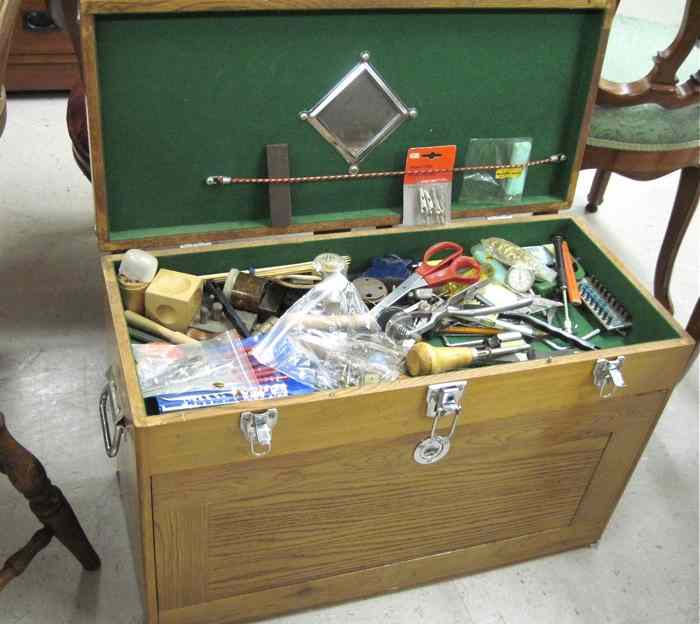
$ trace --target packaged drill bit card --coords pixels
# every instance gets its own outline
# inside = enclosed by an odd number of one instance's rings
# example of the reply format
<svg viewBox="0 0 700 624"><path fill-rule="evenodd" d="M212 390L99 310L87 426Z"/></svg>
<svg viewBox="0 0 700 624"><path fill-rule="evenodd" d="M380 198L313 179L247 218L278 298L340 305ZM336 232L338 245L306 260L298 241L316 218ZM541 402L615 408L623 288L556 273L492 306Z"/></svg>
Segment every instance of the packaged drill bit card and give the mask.
<svg viewBox="0 0 700 624"><path fill-rule="evenodd" d="M527 173L526 164L529 160L532 146L532 139L527 137L515 138L476 138L469 141L465 162L465 166L490 165L500 165L496 168L482 171L465 171L459 202L467 204L482 204L492 202L517 202L522 199Z"/></svg>
<svg viewBox="0 0 700 624"><path fill-rule="evenodd" d="M453 170L456 154L456 145L413 148L408 149L405 171L403 194L403 225L449 224L451 218L451 210Z"/></svg>

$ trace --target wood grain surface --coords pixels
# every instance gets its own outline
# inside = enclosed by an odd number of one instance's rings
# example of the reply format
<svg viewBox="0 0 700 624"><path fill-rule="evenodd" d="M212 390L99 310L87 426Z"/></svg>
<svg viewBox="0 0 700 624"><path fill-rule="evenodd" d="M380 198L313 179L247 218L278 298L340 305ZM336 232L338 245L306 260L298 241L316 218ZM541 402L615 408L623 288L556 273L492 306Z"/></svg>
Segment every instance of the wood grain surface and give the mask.
<svg viewBox="0 0 700 624"><path fill-rule="evenodd" d="M181 12L208 11L266 11L325 10L438 9L602 9L610 5L612 0L82 0L81 5L81 14L110 13Z"/></svg>
<svg viewBox="0 0 700 624"><path fill-rule="evenodd" d="M165 610L160 613L159 624L236 624L273 616L278 614L376 595L488 569L567 550L596 542L600 535L600 528L594 525L575 524L559 529L554 529L501 541L453 550L430 557L424 557L317 580L297 583L288 586L222 599L188 607Z"/></svg>
<svg viewBox="0 0 700 624"><path fill-rule="evenodd" d="M149 622L157 622L155 555L153 544L153 525L149 455L147 451L147 437L138 435L134 425L133 405L140 405L131 400L131 393L135 391L140 394L134 371L123 368L120 350L124 340L128 341L128 333L123 317L121 325L114 324L110 308L115 304L114 297L119 297L119 291L108 287L105 313L106 332L109 337L106 347L117 394L117 400L121 408L121 414L127 427L125 434L122 438L119 452L116 459L119 486L134 563L136 577L141 593L142 602ZM104 276L109 282L110 276ZM140 401L141 410L144 404Z"/></svg>
<svg viewBox="0 0 700 624"><path fill-rule="evenodd" d="M259 461L157 476L152 479L160 609L170 610L223 599L415 559L581 523L587 526L604 526L665 403L668 392L605 401L595 408L581 407L556 412L544 411L502 419L481 419L459 427L449 454L441 463L426 467L413 462L413 448L425 435L379 432L376 439L362 443L349 440L343 445Z"/></svg>
<svg viewBox="0 0 700 624"><path fill-rule="evenodd" d="M87 13L81 12L80 24L81 28L81 42L83 71L85 87L90 146L90 163L95 211L96 232L98 241L106 240L109 236L108 207L106 185L106 179L102 135L102 123L100 99L97 54L94 16Z"/></svg>
<svg viewBox="0 0 700 624"><path fill-rule="evenodd" d="M417 379L418 384L399 382L383 385L382 389L367 388L331 393L322 393L273 402L279 411L279 420L272 437L272 456L288 455L346 443L350 440L359 443L400 432L425 436L431 421L425 417L427 384L462 379L470 380L463 401L464 410L459 426L512 418L536 412L563 413L576 408L607 411L614 403L600 399L598 390L592 383L593 361L579 355L576 361L562 362L560 358L548 365L544 361L539 368L523 370L511 365L491 369L491 374L485 375L485 369L465 371ZM251 406L230 406L222 408L184 412L182 417L160 417L166 425L147 428L151 469L153 475L201 467L256 461L249 454L248 445L239 431L240 412ZM663 351L666 365L660 371L657 350L640 351L628 346L624 371L627 387L619 391L621 398L672 387L684 368L691 350L689 345ZM260 408L269 407L271 402L260 403Z"/></svg>
<svg viewBox="0 0 700 624"><path fill-rule="evenodd" d="M163 608L179 607L343 573L567 525L572 518L608 439L600 437L541 448L522 448L490 456L470 456L470 444L456 445L445 462L434 466L420 466L413 461L414 439L399 439L337 448L266 462L264 469L241 465L235 478L217 482L229 485L223 497L218 487L210 487L211 496L194 508L184 492L167 502L154 496L159 605ZM203 470L197 475L203 488L217 477L214 470ZM166 475L153 480L156 490L160 481L178 478ZM207 560L198 560L204 551Z"/></svg>

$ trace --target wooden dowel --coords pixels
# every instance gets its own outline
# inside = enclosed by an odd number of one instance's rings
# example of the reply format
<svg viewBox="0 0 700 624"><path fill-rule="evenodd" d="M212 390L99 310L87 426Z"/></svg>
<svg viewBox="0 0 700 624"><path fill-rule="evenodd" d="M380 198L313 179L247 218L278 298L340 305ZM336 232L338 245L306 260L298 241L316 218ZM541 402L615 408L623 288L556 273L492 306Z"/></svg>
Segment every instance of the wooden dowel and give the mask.
<svg viewBox="0 0 700 624"><path fill-rule="evenodd" d="M160 337L174 344L199 344L198 341L182 333L171 330L149 319L132 311L127 310L125 313L126 321L129 326L137 328Z"/></svg>

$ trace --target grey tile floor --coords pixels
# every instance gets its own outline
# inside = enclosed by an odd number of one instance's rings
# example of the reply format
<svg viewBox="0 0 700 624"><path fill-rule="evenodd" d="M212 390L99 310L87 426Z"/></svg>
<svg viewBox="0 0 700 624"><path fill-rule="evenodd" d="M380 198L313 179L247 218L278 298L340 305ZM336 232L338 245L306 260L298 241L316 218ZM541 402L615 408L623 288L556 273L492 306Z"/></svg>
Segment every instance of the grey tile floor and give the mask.
<svg viewBox="0 0 700 624"><path fill-rule="evenodd" d="M113 464L104 454L95 409L104 371L102 291L93 226L91 188L72 161L65 125L64 97L10 97L8 127L0 142L0 404L14 433L43 461L51 477L68 496L104 563L99 574L84 573L59 543L52 543L0 597L0 624L138 624L142 619ZM570 624L694 624L698 622L698 369L696 364L676 391L599 546L410 591L274 620L275 624ZM651 285L655 257L669 213L678 177L672 176L641 184L613 177L605 204L597 215L585 217L645 284ZM23 499L0 478L0 560L25 543L37 526ZM694 220L677 263L672 290L679 320L685 323L698 293L700 219ZM573 213L581 213L592 176L587 172L581 175Z"/></svg>

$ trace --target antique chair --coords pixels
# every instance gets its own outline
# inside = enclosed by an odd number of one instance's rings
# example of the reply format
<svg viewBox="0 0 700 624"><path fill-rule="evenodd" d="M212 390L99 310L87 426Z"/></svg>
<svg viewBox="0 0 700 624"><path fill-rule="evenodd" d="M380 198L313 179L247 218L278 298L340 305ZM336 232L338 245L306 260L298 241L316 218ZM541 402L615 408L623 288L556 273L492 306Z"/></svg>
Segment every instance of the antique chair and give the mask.
<svg viewBox="0 0 700 624"><path fill-rule="evenodd" d="M0 570L0 591L12 580L22 573L35 555L49 543L54 535L67 547L87 570L97 570L100 566L100 559L88 541L71 507L59 488L52 484L40 462L28 451L16 441L6 428L4 415L0 411L0 473L6 474L14 487L27 498L32 511L43 525L32 537L26 545L8 559ZM12 31L15 24L21 0L3 0L0 4L0 136L4 129L7 116L4 80Z"/></svg>
<svg viewBox="0 0 700 624"><path fill-rule="evenodd" d="M582 168L597 170L586 208L587 212L595 212L601 202L612 172L637 180L649 180L661 177L677 170L681 171L680 181L671 215L656 265L654 284L654 295L669 311L673 311L669 290L673 265L685 233L697 206L700 193L700 69L700 52L692 50L700 36L700 0L687 0L680 30L670 46L654 56L652 69L642 78L634 82L622 83L601 79ZM604 69L606 76L609 64L615 70L616 58L608 59L612 54L624 56L625 44L631 44L633 39L648 37L650 33L641 32L643 22L617 16L614 23L621 21L620 27L614 26ZM678 70L687 58L690 63L690 77L679 85ZM635 59L623 58L616 64L635 63Z"/></svg>
<svg viewBox="0 0 700 624"><path fill-rule="evenodd" d="M16 441L6 428L4 415L0 411L0 472L7 475L14 487L25 496L32 511L43 525L32 537L26 545L8 559L0 571L0 591L14 578L20 575L38 552L49 544L54 535L78 560L86 570L93 571L100 567L100 559L90 544L71 507L60 489L51 483L41 463L28 451Z"/></svg>

